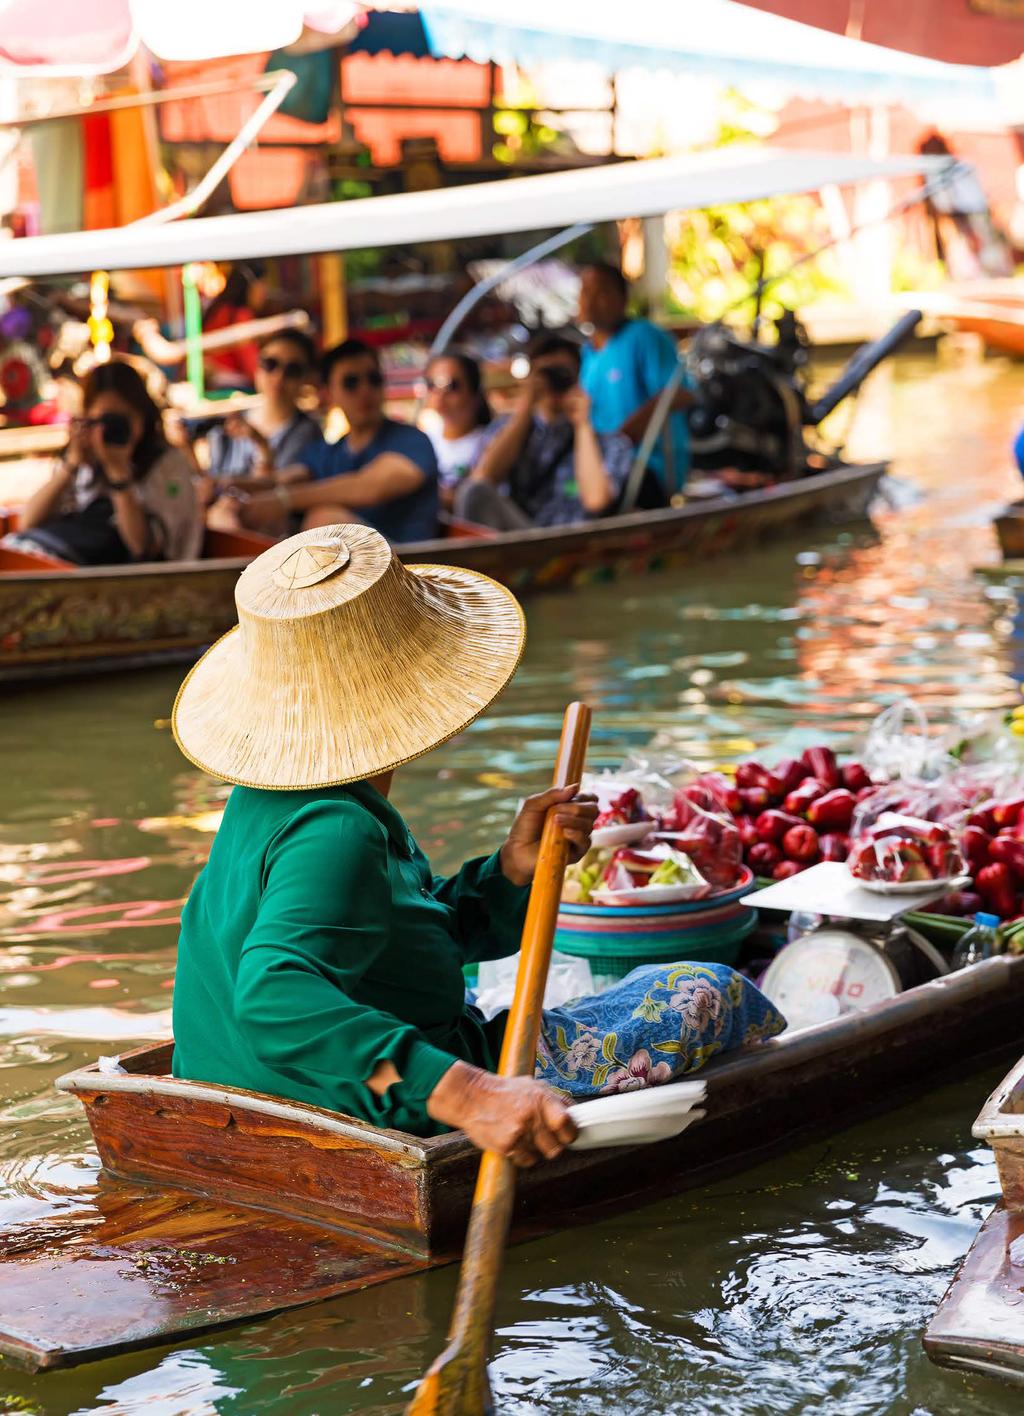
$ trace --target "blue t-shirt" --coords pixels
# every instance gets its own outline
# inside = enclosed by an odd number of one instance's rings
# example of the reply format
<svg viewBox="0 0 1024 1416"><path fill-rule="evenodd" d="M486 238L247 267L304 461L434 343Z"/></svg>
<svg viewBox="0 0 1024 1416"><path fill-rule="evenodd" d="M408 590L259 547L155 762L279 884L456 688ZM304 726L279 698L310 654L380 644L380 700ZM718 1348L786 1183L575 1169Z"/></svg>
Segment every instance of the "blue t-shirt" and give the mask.
<svg viewBox="0 0 1024 1416"><path fill-rule="evenodd" d="M406 457L425 473L425 482L409 494L375 506L357 508L361 518L393 543L404 543L434 538L438 533L438 471L435 453L429 438L416 427L386 418L374 438L356 453L349 449L347 436L333 444L315 443L303 448L296 462L307 468L314 480L320 480L357 471L383 453L394 453Z"/></svg>
<svg viewBox="0 0 1024 1416"><path fill-rule="evenodd" d="M591 401L593 426L598 433L610 434L618 431L626 420L665 387L678 362L676 347L670 335L647 320L626 320L599 351L588 343L583 349L581 383ZM661 436L652 451L649 464L662 482L664 490L670 494L684 483L690 466L689 430L685 414L677 412L668 418ZM665 446L667 439L671 447L672 461L666 486L665 469ZM690 387L689 380L684 377L683 386Z"/></svg>

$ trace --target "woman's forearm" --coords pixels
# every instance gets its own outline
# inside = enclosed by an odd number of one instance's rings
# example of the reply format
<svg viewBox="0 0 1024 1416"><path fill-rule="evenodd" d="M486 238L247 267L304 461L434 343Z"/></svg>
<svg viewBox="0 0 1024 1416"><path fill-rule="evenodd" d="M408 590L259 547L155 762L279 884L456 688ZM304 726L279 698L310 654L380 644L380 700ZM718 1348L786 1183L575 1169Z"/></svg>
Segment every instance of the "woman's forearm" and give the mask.
<svg viewBox="0 0 1024 1416"><path fill-rule="evenodd" d="M71 481L71 470L65 463L58 463L49 481L39 488L22 507L19 516L20 528L26 530L34 528L49 519Z"/></svg>
<svg viewBox="0 0 1024 1416"><path fill-rule="evenodd" d="M151 552L152 532L148 518L133 486L121 490L111 489L111 497L117 530L133 559L142 560Z"/></svg>
<svg viewBox="0 0 1024 1416"><path fill-rule="evenodd" d="M470 475L472 480L486 481L496 485L505 481L523 450L532 425L532 411L529 407L519 410L508 423L485 448Z"/></svg>
<svg viewBox="0 0 1024 1416"><path fill-rule="evenodd" d="M591 424L588 422L576 427L574 441L574 463L579 499L585 510L593 514L599 514L611 507L615 494L614 487L606 471L598 438Z"/></svg>

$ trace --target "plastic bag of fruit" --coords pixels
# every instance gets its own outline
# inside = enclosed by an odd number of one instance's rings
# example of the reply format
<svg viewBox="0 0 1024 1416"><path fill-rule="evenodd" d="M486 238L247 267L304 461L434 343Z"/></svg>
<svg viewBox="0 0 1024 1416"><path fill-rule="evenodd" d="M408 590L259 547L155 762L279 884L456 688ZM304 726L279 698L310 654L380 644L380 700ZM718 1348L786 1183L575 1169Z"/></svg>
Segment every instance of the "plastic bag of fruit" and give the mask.
<svg viewBox="0 0 1024 1416"><path fill-rule="evenodd" d="M942 823L893 811L881 813L876 822L855 839L848 861L849 870L855 878L873 883L926 885L935 881L944 881L963 874L964 858L953 831Z"/></svg>
<svg viewBox="0 0 1024 1416"><path fill-rule="evenodd" d="M661 836L672 846L689 857L700 873L716 890L728 889L737 883L742 869L742 842L737 822L703 774L695 780L676 789L672 804L663 815Z"/></svg>

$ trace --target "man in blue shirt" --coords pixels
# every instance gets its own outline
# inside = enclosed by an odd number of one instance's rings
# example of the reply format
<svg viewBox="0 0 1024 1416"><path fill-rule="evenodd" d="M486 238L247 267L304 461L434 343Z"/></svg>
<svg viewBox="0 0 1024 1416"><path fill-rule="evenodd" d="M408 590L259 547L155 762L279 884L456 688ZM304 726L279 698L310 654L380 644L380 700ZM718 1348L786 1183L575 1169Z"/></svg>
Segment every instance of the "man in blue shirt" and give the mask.
<svg viewBox="0 0 1024 1416"><path fill-rule="evenodd" d="M319 441L302 449L293 467L281 470L274 491L250 499L244 509L246 524L270 527L274 512L302 513L302 529L348 521L363 521L397 544L433 538L438 532L438 469L433 447L426 435L410 425L386 417L384 410L384 379L376 350L356 339L349 339L327 352L321 361L325 405L342 410L350 431L334 445Z"/></svg>
<svg viewBox="0 0 1024 1416"><path fill-rule="evenodd" d="M618 268L605 263L594 263L582 269L579 301L579 321L593 332L583 352L581 383L591 401L593 426L598 433L622 433L635 444L640 444L661 393L677 366L678 356L672 336L649 321L627 318L628 285ZM689 432L684 410L694 401L685 377L671 405L673 410L647 464L657 479L657 487L647 486L648 498L660 491L662 503L685 483L690 463Z"/></svg>

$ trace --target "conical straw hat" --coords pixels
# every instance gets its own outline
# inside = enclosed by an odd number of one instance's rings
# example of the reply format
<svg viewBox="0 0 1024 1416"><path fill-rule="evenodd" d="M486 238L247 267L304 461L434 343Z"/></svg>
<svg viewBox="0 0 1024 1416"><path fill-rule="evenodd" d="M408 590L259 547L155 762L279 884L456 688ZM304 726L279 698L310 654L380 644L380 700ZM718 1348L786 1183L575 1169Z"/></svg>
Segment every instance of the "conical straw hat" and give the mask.
<svg viewBox="0 0 1024 1416"><path fill-rule="evenodd" d="M512 677L522 652L526 630L521 609L509 590L473 571L438 565L403 566L381 534L364 525L344 524L303 532L265 551L244 570L234 592L240 622L196 663L179 690L172 721L178 746L196 766L235 784L282 790L337 785L379 774L419 756L458 733L484 711Z"/></svg>

